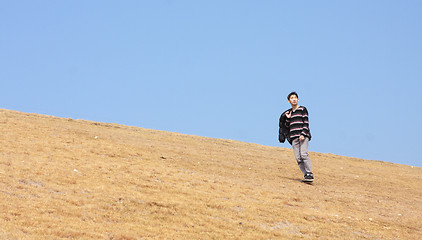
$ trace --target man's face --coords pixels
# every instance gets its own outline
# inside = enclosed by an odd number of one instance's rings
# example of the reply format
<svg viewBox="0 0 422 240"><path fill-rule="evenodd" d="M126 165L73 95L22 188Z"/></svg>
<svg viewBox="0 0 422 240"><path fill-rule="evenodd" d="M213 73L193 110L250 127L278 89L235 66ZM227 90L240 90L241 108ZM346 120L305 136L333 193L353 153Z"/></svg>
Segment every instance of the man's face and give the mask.
<svg viewBox="0 0 422 240"><path fill-rule="evenodd" d="M292 105L297 105L297 104L299 100L296 95L291 95L289 99L289 103Z"/></svg>

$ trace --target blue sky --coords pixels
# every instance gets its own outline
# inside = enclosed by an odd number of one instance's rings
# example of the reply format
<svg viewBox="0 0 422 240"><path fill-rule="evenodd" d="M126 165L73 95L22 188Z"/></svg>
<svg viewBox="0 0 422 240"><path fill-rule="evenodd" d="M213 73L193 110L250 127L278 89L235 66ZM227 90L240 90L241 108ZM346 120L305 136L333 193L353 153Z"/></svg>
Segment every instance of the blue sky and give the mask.
<svg viewBox="0 0 422 240"><path fill-rule="evenodd" d="M422 167L422 157L419 150L422 132L420 120L422 116L422 1L401 1L269 1L192 1L163 0L151 1L49 1L40 1L0 1L0 75L1 83L0 108L69 118L108 122L216 138L230 139L272 146L291 147L277 142L278 120L281 113L290 107L286 98L289 91L299 92L300 103L308 108L312 135L309 151L329 153L372 160L379 160Z"/></svg>

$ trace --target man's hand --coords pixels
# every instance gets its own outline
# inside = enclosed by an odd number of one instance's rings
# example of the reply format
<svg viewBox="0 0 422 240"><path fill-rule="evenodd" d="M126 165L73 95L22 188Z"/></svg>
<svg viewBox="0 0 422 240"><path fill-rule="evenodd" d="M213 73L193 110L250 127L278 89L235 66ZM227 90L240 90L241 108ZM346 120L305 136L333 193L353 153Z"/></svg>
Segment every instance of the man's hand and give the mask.
<svg viewBox="0 0 422 240"><path fill-rule="evenodd" d="M301 136L300 134L299 141L301 141L305 140L305 138L302 134Z"/></svg>
<svg viewBox="0 0 422 240"><path fill-rule="evenodd" d="M291 112L290 111L286 111L286 113L285 114L287 118L291 118Z"/></svg>

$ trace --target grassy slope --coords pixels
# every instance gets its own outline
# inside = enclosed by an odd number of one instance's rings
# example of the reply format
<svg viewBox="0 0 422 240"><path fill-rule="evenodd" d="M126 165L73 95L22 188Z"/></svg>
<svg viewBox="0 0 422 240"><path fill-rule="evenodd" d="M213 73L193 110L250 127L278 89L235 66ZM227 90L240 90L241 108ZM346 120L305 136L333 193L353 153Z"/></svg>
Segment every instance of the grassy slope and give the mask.
<svg viewBox="0 0 422 240"><path fill-rule="evenodd" d="M216 139L110 124L23 113L0 109L0 239L54 239L67 238L92 239L317 239L416 239L422 235L422 205L421 168L376 161L370 161L328 154L310 153L317 181L311 186L300 182L301 176L290 149L271 147L228 140Z"/></svg>

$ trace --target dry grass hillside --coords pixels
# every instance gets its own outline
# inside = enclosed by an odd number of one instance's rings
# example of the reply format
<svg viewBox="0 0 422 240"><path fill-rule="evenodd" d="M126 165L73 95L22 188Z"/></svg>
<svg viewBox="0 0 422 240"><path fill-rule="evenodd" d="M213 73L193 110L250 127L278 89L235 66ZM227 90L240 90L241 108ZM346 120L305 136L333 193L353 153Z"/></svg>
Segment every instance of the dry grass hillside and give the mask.
<svg viewBox="0 0 422 240"><path fill-rule="evenodd" d="M0 239L422 239L422 168L376 161L371 161L328 154L310 152L316 179L313 185L300 183L301 176L291 149L265 146L229 140L207 138L113 124L60 118L0 109Z"/></svg>

